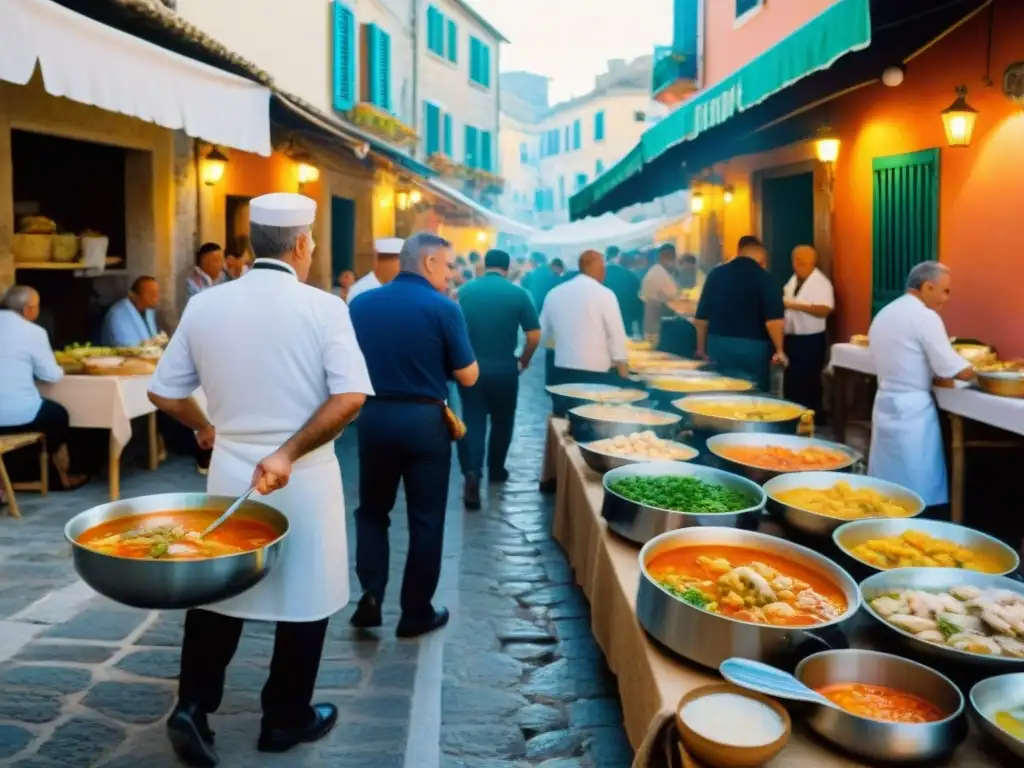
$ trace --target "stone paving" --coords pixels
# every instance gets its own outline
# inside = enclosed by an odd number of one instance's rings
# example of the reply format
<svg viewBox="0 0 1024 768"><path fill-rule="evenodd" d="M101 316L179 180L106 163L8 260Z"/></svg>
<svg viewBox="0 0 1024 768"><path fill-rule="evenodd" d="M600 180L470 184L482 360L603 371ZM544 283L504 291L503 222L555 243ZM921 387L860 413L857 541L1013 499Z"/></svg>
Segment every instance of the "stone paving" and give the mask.
<svg viewBox="0 0 1024 768"><path fill-rule="evenodd" d="M272 626L250 622L229 672L224 703L212 721L223 766L329 766L347 768L626 768L633 756L623 733L615 682L590 634L588 605L576 587L562 551L549 537L551 501L537 490L548 405L539 367L525 373L507 484L490 488L482 513L461 511L457 469L453 469L441 599L451 606L454 620L437 641L399 642L392 635L397 616L396 598L407 542L404 510L396 509L392 530L392 583L382 632L358 634L346 625L351 607L332 620L318 683L318 699L337 703L341 712L340 724L327 739L278 757L255 752L260 694L273 644ZM105 500L105 485L96 481L80 491L41 498L27 493L20 496L24 520L0 519L0 765L22 768L161 768L178 765L164 738L163 719L173 705L183 616L180 612L146 612L123 607L95 595L76 578L62 534L63 523L75 512ZM121 487L125 496L198 489L203 485L189 462L173 458L155 473L125 467ZM337 442L345 478L356 477L355 435L350 431ZM345 490L350 511L356 506L355 483ZM353 550L354 534L350 519L349 546Z"/></svg>

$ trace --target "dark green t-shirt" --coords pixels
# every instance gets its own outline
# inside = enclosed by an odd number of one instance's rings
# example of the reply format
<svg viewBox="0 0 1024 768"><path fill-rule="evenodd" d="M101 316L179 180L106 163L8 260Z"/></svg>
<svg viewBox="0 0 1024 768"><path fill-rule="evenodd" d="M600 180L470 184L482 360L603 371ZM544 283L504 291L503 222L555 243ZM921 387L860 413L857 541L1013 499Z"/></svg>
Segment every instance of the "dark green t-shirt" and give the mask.
<svg viewBox="0 0 1024 768"><path fill-rule="evenodd" d="M457 298L467 322L471 344L478 359L504 359L514 356L518 344L520 327L525 332L539 330L538 314L530 295L524 289L514 284L498 273L488 272L483 276L464 285L458 291Z"/></svg>

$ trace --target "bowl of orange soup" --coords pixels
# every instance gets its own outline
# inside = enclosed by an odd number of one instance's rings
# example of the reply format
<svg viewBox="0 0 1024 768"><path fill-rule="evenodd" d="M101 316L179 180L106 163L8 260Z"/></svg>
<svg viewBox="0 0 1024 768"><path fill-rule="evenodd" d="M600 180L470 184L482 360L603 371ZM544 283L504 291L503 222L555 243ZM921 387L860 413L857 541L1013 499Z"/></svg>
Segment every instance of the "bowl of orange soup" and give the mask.
<svg viewBox="0 0 1024 768"><path fill-rule="evenodd" d="M128 606L149 609L187 609L234 597L260 582L278 561L289 526L287 518L271 506L250 499L214 531L202 539L198 536L236 500L232 497L193 493L177 493L146 496L106 503L78 514L66 524L64 534L71 546L74 565L80 577L100 594Z"/></svg>

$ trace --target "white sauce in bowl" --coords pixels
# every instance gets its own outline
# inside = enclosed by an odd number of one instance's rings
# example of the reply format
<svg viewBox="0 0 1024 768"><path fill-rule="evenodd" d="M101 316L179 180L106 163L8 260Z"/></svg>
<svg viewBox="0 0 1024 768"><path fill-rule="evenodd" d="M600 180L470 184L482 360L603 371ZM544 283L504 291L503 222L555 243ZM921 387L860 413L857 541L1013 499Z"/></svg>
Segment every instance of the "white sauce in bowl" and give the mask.
<svg viewBox="0 0 1024 768"><path fill-rule="evenodd" d="M785 722L773 708L757 700L740 694L723 692L710 694L687 702L680 712L681 719L694 732L716 743L736 747L756 747L771 744L785 733Z"/></svg>

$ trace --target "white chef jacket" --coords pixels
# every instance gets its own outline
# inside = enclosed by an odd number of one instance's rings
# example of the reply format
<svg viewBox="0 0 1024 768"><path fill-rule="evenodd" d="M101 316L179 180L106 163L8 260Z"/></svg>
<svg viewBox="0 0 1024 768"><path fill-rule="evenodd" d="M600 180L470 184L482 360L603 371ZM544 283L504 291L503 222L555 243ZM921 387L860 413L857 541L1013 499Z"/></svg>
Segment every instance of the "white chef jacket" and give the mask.
<svg viewBox="0 0 1024 768"><path fill-rule="evenodd" d="M355 281L349 290L347 301L350 303L357 296L367 291L380 287L382 284L372 269L367 274Z"/></svg>
<svg viewBox="0 0 1024 768"><path fill-rule="evenodd" d="M555 341L555 365L562 368L606 373L615 363L627 361L627 336L616 296L610 289L591 277L581 273L572 279L553 288L546 297L540 318L542 337L546 342Z"/></svg>
<svg viewBox="0 0 1024 768"><path fill-rule="evenodd" d="M871 324L869 332L869 347L874 363L880 390L895 392L931 392L934 377L951 378L968 366L967 362L952 347L941 317L913 295L906 294L882 308Z"/></svg>
<svg viewBox="0 0 1024 768"><path fill-rule="evenodd" d="M192 298L151 380L150 391L167 398L184 399L201 385L206 394L209 419L217 431L207 490L218 495L239 495L247 489L256 464L301 428L330 395L349 393L373 394L367 368L350 321L347 305L335 295L298 282L294 270L279 261L257 259L252 270L241 278ZM331 443L298 460L288 486L260 499L288 516L290 527L280 559L268 575L251 590L207 608L226 615L255 620L309 622L327 617L344 607L349 598L345 514L340 471ZM211 328L244 328L243 335L212 333ZM255 267L263 261L287 268L283 271Z"/></svg>
<svg viewBox="0 0 1024 768"><path fill-rule="evenodd" d="M663 304L676 298L679 294L679 288L675 280L669 272L659 263L651 267L642 279L639 297L643 302L655 302Z"/></svg>
<svg viewBox="0 0 1024 768"><path fill-rule="evenodd" d="M797 292L797 275L793 275L784 287L784 298L797 300L808 304L824 306L834 309L835 305L833 284L819 269L815 268ZM790 335L811 335L825 332L828 318L819 318L805 312L787 309L785 313L785 334Z"/></svg>
<svg viewBox="0 0 1024 768"><path fill-rule="evenodd" d="M7 427L19 426L31 422L38 413L43 401L35 382L57 382L63 377L63 371L56 361L46 330L12 310L0 310L0 426Z"/></svg>

